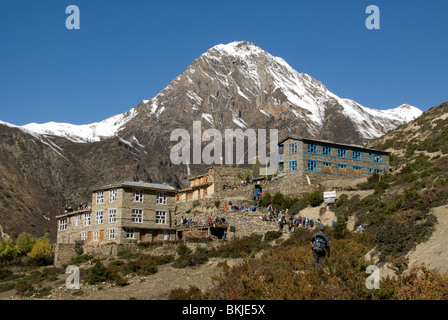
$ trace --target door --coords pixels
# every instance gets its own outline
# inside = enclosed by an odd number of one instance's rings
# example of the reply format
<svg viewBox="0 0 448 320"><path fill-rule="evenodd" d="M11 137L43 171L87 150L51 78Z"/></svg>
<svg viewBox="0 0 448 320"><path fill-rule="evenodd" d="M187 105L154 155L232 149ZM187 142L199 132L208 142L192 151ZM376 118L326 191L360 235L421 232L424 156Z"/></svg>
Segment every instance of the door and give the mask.
<svg viewBox="0 0 448 320"><path fill-rule="evenodd" d="M152 241L154 242L158 242L159 239L158 238L159 230L152 230Z"/></svg>
<svg viewBox="0 0 448 320"><path fill-rule="evenodd" d="M104 230L100 230L100 244L104 243Z"/></svg>
<svg viewBox="0 0 448 320"><path fill-rule="evenodd" d="M92 241L92 231L88 231L87 236L87 244L90 245Z"/></svg>
<svg viewBox="0 0 448 320"><path fill-rule="evenodd" d="M262 187L259 185L255 185L254 190L255 197L256 197L258 196L261 191L262 193Z"/></svg>
<svg viewBox="0 0 448 320"><path fill-rule="evenodd" d="M146 241L146 231L145 229L141 229L140 232L140 239L141 243L145 243Z"/></svg>

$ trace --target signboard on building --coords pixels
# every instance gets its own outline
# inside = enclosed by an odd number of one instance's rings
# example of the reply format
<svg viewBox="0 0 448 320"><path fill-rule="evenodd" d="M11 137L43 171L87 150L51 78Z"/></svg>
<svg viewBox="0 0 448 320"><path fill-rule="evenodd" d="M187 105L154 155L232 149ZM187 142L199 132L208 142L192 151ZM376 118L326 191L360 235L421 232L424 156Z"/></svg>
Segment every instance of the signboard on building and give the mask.
<svg viewBox="0 0 448 320"><path fill-rule="evenodd" d="M336 191L327 191L329 192L324 192L324 203L335 203L336 199Z"/></svg>

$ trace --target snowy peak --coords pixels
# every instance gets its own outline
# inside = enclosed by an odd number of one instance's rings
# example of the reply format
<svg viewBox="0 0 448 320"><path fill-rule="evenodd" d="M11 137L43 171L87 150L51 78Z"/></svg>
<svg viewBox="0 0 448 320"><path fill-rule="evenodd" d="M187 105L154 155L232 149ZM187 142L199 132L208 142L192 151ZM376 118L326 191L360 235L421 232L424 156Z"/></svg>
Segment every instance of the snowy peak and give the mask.
<svg viewBox="0 0 448 320"><path fill-rule="evenodd" d="M228 44L221 44L214 46L199 58L199 71L222 86L231 87L225 98L235 100L235 95L244 98L249 103L255 105L262 114L269 116L278 115L280 109L283 116L287 113L307 122L310 130L317 134L329 115L335 112L339 112L352 121L363 139L372 139L380 136L401 124L409 122L423 113L420 109L407 105L401 105L400 107L388 110L378 110L365 107L349 99L343 99L329 91L326 86L308 74L299 73L281 58L273 56L253 43L244 41L236 41ZM189 73L197 72L196 66L192 69L187 69ZM186 74L192 84L191 75ZM241 106L237 105L233 112ZM202 100L207 99L203 95Z"/></svg>
<svg viewBox="0 0 448 320"><path fill-rule="evenodd" d="M414 119L422 114L421 110L405 104L393 109L379 110L365 107L350 99L341 98L329 91L325 85L308 74L296 72L283 58L273 56L253 43L245 41L237 41L227 44L219 44L211 48L194 61L184 72L173 80L152 99L144 100L135 108L100 122L83 125L50 122L43 124L32 123L19 128L35 134L61 136L76 142L91 142L115 136L122 132L132 136L132 132L162 123L165 128L177 121L185 121L186 126L194 120L203 120L207 125L222 130L233 127L246 128L271 126L274 122L279 130L331 140L337 137L340 142L358 142L376 138L397 127Z"/></svg>
<svg viewBox="0 0 448 320"><path fill-rule="evenodd" d="M61 123L51 122L40 124L36 123L32 123L22 126L18 126L16 127L26 132L41 135L51 135L63 137L74 142L80 143L100 141L102 139L112 137L122 130L126 124L128 122L138 113L134 107L133 109L121 114L116 115L100 122L83 125L75 125L67 123Z"/></svg>

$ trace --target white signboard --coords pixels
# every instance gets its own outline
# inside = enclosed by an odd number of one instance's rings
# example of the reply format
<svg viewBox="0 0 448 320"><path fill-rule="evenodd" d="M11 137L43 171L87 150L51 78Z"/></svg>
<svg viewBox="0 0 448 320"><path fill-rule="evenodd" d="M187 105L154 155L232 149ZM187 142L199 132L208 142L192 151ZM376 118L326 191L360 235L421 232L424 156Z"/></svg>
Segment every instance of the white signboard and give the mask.
<svg viewBox="0 0 448 320"><path fill-rule="evenodd" d="M329 192L324 192L324 202L327 203L334 203L336 199L336 191L327 191Z"/></svg>

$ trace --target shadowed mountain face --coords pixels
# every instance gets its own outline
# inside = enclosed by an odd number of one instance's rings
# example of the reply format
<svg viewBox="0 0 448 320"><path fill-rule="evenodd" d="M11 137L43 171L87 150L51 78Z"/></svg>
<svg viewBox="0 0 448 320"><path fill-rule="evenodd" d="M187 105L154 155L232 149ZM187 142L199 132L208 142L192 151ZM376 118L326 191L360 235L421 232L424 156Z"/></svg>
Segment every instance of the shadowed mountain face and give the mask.
<svg viewBox="0 0 448 320"><path fill-rule="evenodd" d="M170 159L170 150L177 142L170 142L170 133L176 129L186 129L191 135L193 121L201 121L203 130L213 127L223 133L225 129L279 129L279 139L289 134L353 144L365 143L419 116L423 112L406 104L392 110L377 110L364 107L351 100L339 98L328 90L322 83L306 74L295 71L282 59L271 55L254 44L247 42L234 42L229 44L215 46L195 60L182 74L172 81L152 99L143 101L133 109L98 123L82 126L52 123L27 125L20 127L0 122L0 224L7 231L43 233L47 228L54 235L56 231L55 215L60 213L66 202L75 207L81 202L90 202L91 197L90 190L96 186L123 180L139 180L169 184L176 187L185 187L187 180L187 167L183 165L173 165ZM191 165L191 174L201 173L207 165Z"/></svg>

